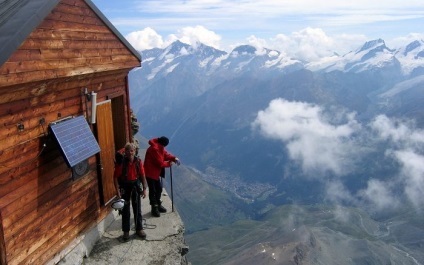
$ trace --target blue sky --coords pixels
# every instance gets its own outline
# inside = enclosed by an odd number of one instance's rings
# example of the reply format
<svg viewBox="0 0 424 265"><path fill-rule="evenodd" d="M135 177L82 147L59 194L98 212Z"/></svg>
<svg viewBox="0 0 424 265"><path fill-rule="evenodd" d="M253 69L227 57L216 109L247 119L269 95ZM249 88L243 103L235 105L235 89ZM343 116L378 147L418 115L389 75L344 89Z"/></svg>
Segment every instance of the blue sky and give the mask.
<svg viewBox="0 0 424 265"><path fill-rule="evenodd" d="M424 0L390 0L380 1L358 0L354 1L340 0L175 0L92 0L95 4L136 49L141 50L157 47L163 48L178 39L189 44L193 44L198 41L222 50L229 51L237 45L246 44L265 47L296 54L303 53L307 57L323 57L333 52L344 53L358 48L366 41L382 38L390 48L395 48L416 39L424 39Z"/></svg>

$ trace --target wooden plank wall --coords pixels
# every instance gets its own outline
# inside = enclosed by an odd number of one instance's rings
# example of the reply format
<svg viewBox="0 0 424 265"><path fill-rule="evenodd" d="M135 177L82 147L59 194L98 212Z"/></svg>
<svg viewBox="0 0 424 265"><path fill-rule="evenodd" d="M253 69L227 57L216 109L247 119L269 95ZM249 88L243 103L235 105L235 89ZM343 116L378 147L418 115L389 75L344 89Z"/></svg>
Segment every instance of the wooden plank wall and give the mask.
<svg viewBox="0 0 424 265"><path fill-rule="evenodd" d="M68 116L86 115L84 89L98 93L98 102L113 96L124 95L125 102L129 102L125 88L125 79L130 69L140 65L138 60L102 22L82 0L63 0L10 58L0 69L0 220L2 224L0 231L0 256L2 264L43 264L51 259L79 235L105 217L110 210L100 206L95 155L89 159L90 171L83 177L75 181L71 179L71 170L67 166L56 143L47 132L49 123ZM22 124L25 128L20 132L16 124ZM128 122L127 112L123 118ZM129 133L129 125L124 129Z"/></svg>
<svg viewBox="0 0 424 265"><path fill-rule="evenodd" d="M113 72L109 75L89 76L85 79L73 80L63 80L57 83L42 83L21 87L20 93L15 93L13 89L0 89L0 123L2 127L0 141L2 148L0 152L0 209L3 222L3 231L8 264L42 264L51 258L55 251L59 251L84 230L104 218L109 209L102 209L100 203L95 156L89 159L90 171L87 175L76 181L71 180L71 169L67 167L58 147L51 135L47 135L47 127L49 123L65 116L85 114L85 97L81 95L81 88L87 87L89 91L97 91L99 101L104 100L110 94L115 94L122 89L126 72ZM31 106L15 103L21 101L19 95L41 90L45 91L40 95L33 95L28 98L29 102L38 102ZM11 114L8 102L4 102L3 98L14 98L11 102L15 110ZM26 127L22 132L18 131L16 124L20 122ZM43 126L38 123L43 118L47 121Z"/></svg>

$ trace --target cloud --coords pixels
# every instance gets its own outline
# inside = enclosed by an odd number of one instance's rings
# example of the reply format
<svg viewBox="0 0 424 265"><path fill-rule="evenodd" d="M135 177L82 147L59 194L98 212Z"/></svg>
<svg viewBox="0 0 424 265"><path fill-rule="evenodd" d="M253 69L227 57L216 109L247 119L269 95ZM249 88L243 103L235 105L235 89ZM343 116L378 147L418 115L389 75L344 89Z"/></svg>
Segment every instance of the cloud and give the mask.
<svg viewBox="0 0 424 265"><path fill-rule="evenodd" d="M128 41L135 49L139 50L139 51L148 49L157 48L158 47L163 48L164 42L162 38L156 31L151 28L148 27L140 31L132 32L125 36Z"/></svg>
<svg viewBox="0 0 424 265"><path fill-rule="evenodd" d="M252 124L253 128L257 129L266 137L283 141L286 145L290 158L300 162L305 173L313 173L314 176L320 173L331 172L337 175L342 175L346 174L353 169L352 161L352 157L355 153L352 148L354 144L350 139L353 134L360 129L360 125L356 121L353 114L345 115L346 123L337 125L330 123L323 110L319 106L301 102L293 102L282 99L274 99L265 110L258 112L256 120Z"/></svg>
<svg viewBox="0 0 424 265"><path fill-rule="evenodd" d="M252 35L247 38L247 44L252 46L256 48L256 55L258 55L258 56L266 54L266 52L265 48L269 48L268 47L266 40L259 38L253 35Z"/></svg>
<svg viewBox="0 0 424 265"><path fill-rule="evenodd" d="M184 43L189 44L195 47L199 42L212 47L219 49L221 38L222 37L214 32L209 30L202 26L196 26L194 27L186 27L179 30L177 34L173 34L168 38L175 40L177 39Z"/></svg>
<svg viewBox="0 0 424 265"><path fill-rule="evenodd" d="M405 194L415 207L419 208L424 209L424 202L423 198L424 190L424 156L416 153L415 151L407 150L400 151L396 151L395 154L396 157L402 165L401 174L403 181Z"/></svg>
<svg viewBox="0 0 424 265"><path fill-rule="evenodd" d="M289 56L307 61L316 61L322 58L332 56L336 53L340 53L342 55L348 52L356 49L366 41L366 37L363 35L350 35L344 34L331 37L326 34L321 28L311 28L309 27L296 32L293 32L289 35L279 34L270 39L269 46L281 51L285 51Z"/></svg>
<svg viewBox="0 0 424 265"><path fill-rule="evenodd" d="M290 56L304 60L309 61L313 61L318 59L322 57L331 56L334 51L330 51L334 48L334 40L328 37L323 30L319 29L307 28L297 32L293 32L289 37L283 34L277 34L273 40L274 47L278 50L283 50L287 52Z"/></svg>
<svg viewBox="0 0 424 265"><path fill-rule="evenodd" d="M388 209L392 209L397 207L400 205L400 201L394 196L392 182L388 181L384 182L379 180L372 179L368 181L366 189L360 190L357 195L370 204L371 204L373 209L377 211L382 211Z"/></svg>
<svg viewBox="0 0 424 265"><path fill-rule="evenodd" d="M395 143L404 147L409 147L407 146L416 147L422 149L424 146L424 130L420 130L415 128L415 124L412 120L408 120L390 119L384 115L379 115L373 120L371 124L371 128L378 133L379 137L385 140L389 140L393 143Z"/></svg>
<svg viewBox="0 0 424 265"><path fill-rule="evenodd" d="M351 204L355 202L355 199L350 192L344 185L341 181L337 180L332 180L334 181L327 182L326 185L326 199L333 203L338 204Z"/></svg>
<svg viewBox="0 0 424 265"><path fill-rule="evenodd" d="M140 31L132 32L126 35L126 39L138 50L143 50L155 48L165 48L173 42L179 40L184 43L191 45L195 47L200 43L219 49L221 38L219 35L201 26L197 26L195 27L186 27L178 30L176 34L171 34L165 39L154 30L149 27L144 29Z"/></svg>
<svg viewBox="0 0 424 265"><path fill-rule="evenodd" d="M424 208L424 202L422 199L422 194L424 194L424 131L420 129L417 129L414 122L410 120L389 119L386 115L379 115L371 122L370 126L377 134L380 139L386 141L388 145L386 152L389 157L394 158L400 165L400 170L396 180L398 184L397 188L403 189L404 194L409 201L415 206L419 208Z"/></svg>
<svg viewBox="0 0 424 265"><path fill-rule="evenodd" d="M252 128L258 131L265 137L282 141L287 148L290 159L299 162L305 174L319 178L326 185L326 199L333 203L363 206L377 212L397 208L407 201L419 209L424 209L424 201L421 196L424 192L424 131L416 128L415 123L409 120L400 120L381 115L377 116L366 126L362 126L356 121L354 113L328 112L318 105L301 102L289 101L280 98L272 101L266 109L259 111L255 120L252 124ZM369 178L365 186L354 193L344 183L345 179L339 177L355 171L355 161L369 159L365 156L358 158L363 155L366 148L371 148L375 152L379 152L385 161L380 161L380 163L399 165L398 170L394 169L391 176L360 176L356 174L352 177L360 177Z"/></svg>
<svg viewBox="0 0 424 265"><path fill-rule="evenodd" d="M412 42L416 40L424 40L424 34L422 33L410 33L405 36L397 37L385 42L391 47L396 48L397 48L405 46Z"/></svg>
<svg viewBox="0 0 424 265"><path fill-rule="evenodd" d="M248 44L257 48L257 54L261 55L265 53L265 48L277 50L281 52L288 57L309 61L317 61L323 58L332 56L335 52L342 53L346 53L359 47L366 41L365 36L353 35L347 35L330 37L321 29L307 28L297 32L294 32L290 35L279 34L268 40L251 35L247 38L245 43L239 43L231 45L227 50L228 51L242 44ZM195 27L186 27L177 30L177 33L170 34L166 38L160 35L153 29L149 27L139 31L132 32L125 37L137 50L143 50L155 48L165 48L173 42L178 40L196 47L199 42L217 49L225 49L222 45L222 37L216 33L200 25Z"/></svg>

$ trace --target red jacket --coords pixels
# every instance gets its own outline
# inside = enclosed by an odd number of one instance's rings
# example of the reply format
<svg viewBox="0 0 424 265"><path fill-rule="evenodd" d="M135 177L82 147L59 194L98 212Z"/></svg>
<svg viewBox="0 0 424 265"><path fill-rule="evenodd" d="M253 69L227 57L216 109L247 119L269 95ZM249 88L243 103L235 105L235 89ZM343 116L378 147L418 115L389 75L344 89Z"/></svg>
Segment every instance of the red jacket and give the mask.
<svg viewBox="0 0 424 265"><path fill-rule="evenodd" d="M146 151L144 162L144 168L146 176L147 177L155 180L159 180L160 175L162 168L171 166L171 161L176 162L176 157L165 150L164 146L158 143L157 138L149 140L149 145L150 145Z"/></svg>
<svg viewBox="0 0 424 265"><path fill-rule="evenodd" d="M138 180L137 179L138 177L145 176L145 172L141 159L135 158L133 163L127 160L125 162L126 164L127 162L127 175L125 180L130 181ZM124 161L122 164L119 164L115 166L114 174L114 178L116 178L121 177L123 169L123 167ZM140 172L137 172L137 168L136 163L139 163L139 168ZM138 173L140 173L140 176L138 176ZM123 158L126 159L127 159L128 158Z"/></svg>

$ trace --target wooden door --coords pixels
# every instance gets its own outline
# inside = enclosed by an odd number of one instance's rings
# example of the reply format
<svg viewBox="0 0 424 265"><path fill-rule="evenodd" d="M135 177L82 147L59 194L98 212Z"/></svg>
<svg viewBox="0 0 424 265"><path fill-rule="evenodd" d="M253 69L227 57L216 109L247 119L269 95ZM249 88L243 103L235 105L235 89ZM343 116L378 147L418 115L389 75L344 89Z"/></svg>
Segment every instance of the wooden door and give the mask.
<svg viewBox="0 0 424 265"><path fill-rule="evenodd" d="M96 118L97 128L97 133L99 145L101 150L100 153L100 180L99 178L100 186L100 193L102 198L102 202L105 206L113 199L116 194L116 190L114 186L113 178L114 168L114 156L115 152L114 135L111 101L109 100L97 104Z"/></svg>
<svg viewBox="0 0 424 265"><path fill-rule="evenodd" d="M125 103L124 98L123 96L119 96L111 99L112 103L112 114L114 129L114 139L116 149L120 150L119 149L124 147L127 141L126 121L127 120L122 117L125 117Z"/></svg>

